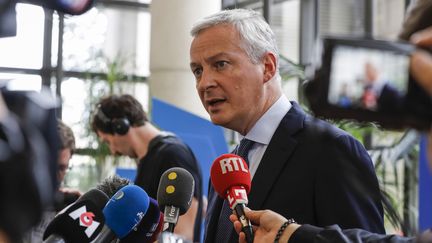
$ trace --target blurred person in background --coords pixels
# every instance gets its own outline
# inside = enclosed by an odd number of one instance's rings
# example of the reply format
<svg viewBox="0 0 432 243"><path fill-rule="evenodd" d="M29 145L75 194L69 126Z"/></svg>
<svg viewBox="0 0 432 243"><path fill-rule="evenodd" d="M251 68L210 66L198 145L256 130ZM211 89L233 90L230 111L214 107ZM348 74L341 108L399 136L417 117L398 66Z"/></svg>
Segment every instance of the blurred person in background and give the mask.
<svg viewBox="0 0 432 243"><path fill-rule="evenodd" d="M59 152L58 171L58 179L60 183L60 197L59 204L56 205L56 211L60 211L66 206L75 201L81 194L80 190L70 188L65 185L65 178L67 171L71 168L69 163L75 149L75 138L71 128L64 123L60 120L58 120L58 131L60 136L61 144L61 148Z"/></svg>
<svg viewBox="0 0 432 243"><path fill-rule="evenodd" d="M193 200L190 209L183 215L179 217L179 221L175 228L175 233L183 236L189 240L199 241L200 234L199 232L204 208L202 194L202 177L200 167L191 149L186 144L173 134L162 131L157 128L148 120L147 116L138 100L130 95L125 94L123 95L112 95L102 98L96 106L92 121L92 128L101 140L108 145L110 150L113 155L124 155L137 160L137 173L134 183L144 189L150 197L157 199L158 187L161 175L167 170L173 167L181 167L189 171L192 175L195 181L195 187Z"/></svg>
<svg viewBox="0 0 432 243"><path fill-rule="evenodd" d="M43 214L42 220L24 237L23 242L42 242L42 238L46 228L52 220L56 214L68 205L74 202L81 196L81 192L77 189L69 188L65 186L64 181L65 177L70 166L69 162L74 152L75 148L75 138L71 128L62 121L58 119L57 122L57 128L60 139L60 149L58 153L58 158L57 177L60 184L60 187L55 200L53 209L45 211Z"/></svg>

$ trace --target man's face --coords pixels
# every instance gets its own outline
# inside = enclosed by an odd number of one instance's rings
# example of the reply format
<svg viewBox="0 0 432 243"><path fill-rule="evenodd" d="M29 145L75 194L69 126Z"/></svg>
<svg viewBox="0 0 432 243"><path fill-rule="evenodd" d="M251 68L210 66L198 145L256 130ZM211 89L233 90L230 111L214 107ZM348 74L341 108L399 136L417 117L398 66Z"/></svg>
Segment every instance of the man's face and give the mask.
<svg viewBox="0 0 432 243"><path fill-rule="evenodd" d="M218 25L202 31L194 38L190 48L190 67L196 79L196 87L202 103L207 112L208 112L213 123L232 129L241 133L251 128L256 121L262 114L263 104L265 101L263 85L264 83L264 63L254 64L250 59L246 53L241 47L242 43L237 32L233 26L227 25Z"/></svg>
<svg viewBox="0 0 432 243"><path fill-rule="evenodd" d="M127 138L127 134L125 135L121 135L104 133L100 131L97 131L97 135L98 135L102 142L106 143L109 147L111 154L116 155L123 155L128 156L132 158L137 158L137 156L129 142Z"/></svg>
<svg viewBox="0 0 432 243"><path fill-rule="evenodd" d="M69 148L65 148L61 150L60 150L59 154L58 163L58 172L57 177L58 175L58 180L60 183L63 182L64 179L67 171L69 167L69 161L71 157L71 151Z"/></svg>
<svg viewBox="0 0 432 243"><path fill-rule="evenodd" d="M372 64L368 63L366 63L365 66L365 72L366 80L368 83L369 84L373 84L376 80L378 78L378 74L376 69Z"/></svg>

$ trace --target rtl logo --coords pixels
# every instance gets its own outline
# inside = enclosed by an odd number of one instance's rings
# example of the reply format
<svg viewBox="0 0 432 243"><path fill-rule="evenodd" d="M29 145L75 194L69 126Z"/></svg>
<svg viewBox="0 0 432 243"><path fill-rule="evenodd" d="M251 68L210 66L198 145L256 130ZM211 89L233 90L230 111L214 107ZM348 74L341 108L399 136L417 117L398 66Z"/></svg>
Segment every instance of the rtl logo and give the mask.
<svg viewBox="0 0 432 243"><path fill-rule="evenodd" d="M233 209L238 203L247 205L248 204L248 200L246 190L241 186L232 186L227 192L227 199L229 203L230 208Z"/></svg>
<svg viewBox="0 0 432 243"><path fill-rule="evenodd" d="M247 169L243 160L239 157L228 157L230 158L226 158L219 161L221 169L222 174L224 174L235 171L239 171L243 172L248 173L248 169Z"/></svg>

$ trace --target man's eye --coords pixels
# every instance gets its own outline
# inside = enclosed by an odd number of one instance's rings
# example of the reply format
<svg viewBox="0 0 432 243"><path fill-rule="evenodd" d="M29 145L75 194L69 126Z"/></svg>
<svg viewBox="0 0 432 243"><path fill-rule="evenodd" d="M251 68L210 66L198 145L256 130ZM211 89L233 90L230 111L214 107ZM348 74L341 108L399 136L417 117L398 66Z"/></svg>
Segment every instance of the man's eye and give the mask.
<svg viewBox="0 0 432 243"><path fill-rule="evenodd" d="M216 68L221 69L219 68L224 68L227 64L229 62L223 61L217 61L215 64Z"/></svg>
<svg viewBox="0 0 432 243"><path fill-rule="evenodd" d="M201 68L197 68L193 70L193 73L195 77L199 77L201 75L202 71L202 69Z"/></svg>

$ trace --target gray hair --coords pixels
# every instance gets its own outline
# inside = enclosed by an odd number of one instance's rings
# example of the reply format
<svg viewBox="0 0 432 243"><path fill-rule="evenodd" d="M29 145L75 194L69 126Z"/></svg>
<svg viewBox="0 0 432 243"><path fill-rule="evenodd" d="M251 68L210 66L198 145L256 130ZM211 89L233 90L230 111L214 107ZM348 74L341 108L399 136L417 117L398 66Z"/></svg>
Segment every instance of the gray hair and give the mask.
<svg viewBox="0 0 432 243"><path fill-rule="evenodd" d="M242 47L253 63L258 64L266 52L272 52L277 57L277 66L279 66L279 53L276 42L275 36L269 25L264 19L261 14L255 11L246 9L234 9L230 10L224 10L212 15L206 17L197 22L192 28L191 35L195 38L201 31L214 26L224 24L228 24L233 25L238 32L243 43Z"/></svg>

